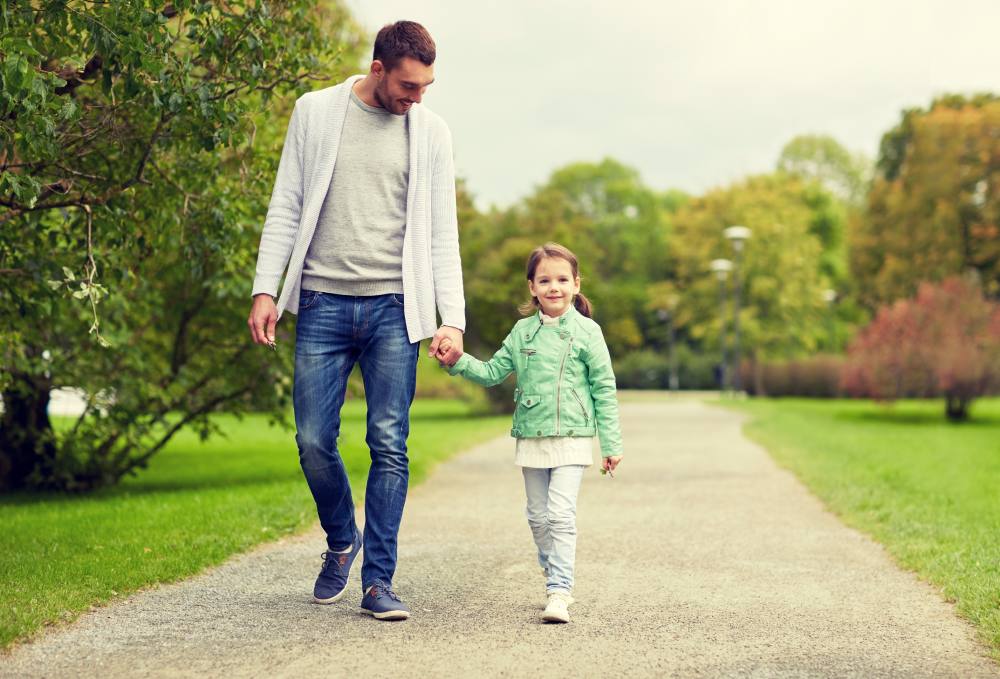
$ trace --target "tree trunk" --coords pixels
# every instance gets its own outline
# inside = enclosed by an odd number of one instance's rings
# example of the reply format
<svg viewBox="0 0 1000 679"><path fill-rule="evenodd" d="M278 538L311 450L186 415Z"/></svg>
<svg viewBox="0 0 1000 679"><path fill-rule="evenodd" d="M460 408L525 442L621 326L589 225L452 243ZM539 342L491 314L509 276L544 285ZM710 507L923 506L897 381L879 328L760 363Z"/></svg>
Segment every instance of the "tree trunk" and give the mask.
<svg viewBox="0 0 1000 679"><path fill-rule="evenodd" d="M754 360L752 364L753 368L753 385L754 392L750 395L757 396L767 396L766 389L763 377L763 368L762 361Z"/></svg>
<svg viewBox="0 0 1000 679"><path fill-rule="evenodd" d="M0 419L0 490L11 490L23 488L27 485L29 477L39 464L55 458L55 447L52 429L47 410L50 396L50 381L44 377L15 374L13 382L3 394L3 413Z"/></svg>
<svg viewBox="0 0 1000 679"><path fill-rule="evenodd" d="M964 397L953 395L946 395L946 415L949 421L960 422L968 420L968 410L970 399Z"/></svg>

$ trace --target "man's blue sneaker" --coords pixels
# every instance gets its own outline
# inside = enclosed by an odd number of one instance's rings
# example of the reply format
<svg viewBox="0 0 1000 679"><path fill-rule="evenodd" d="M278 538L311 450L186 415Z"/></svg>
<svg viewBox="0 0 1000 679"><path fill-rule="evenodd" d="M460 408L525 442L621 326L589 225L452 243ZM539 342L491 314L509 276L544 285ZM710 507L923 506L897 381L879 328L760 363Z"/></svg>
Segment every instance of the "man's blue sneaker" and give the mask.
<svg viewBox="0 0 1000 679"><path fill-rule="evenodd" d="M390 588L380 581L376 581L363 596L361 604L362 610L380 620L406 620L410 615L410 611Z"/></svg>
<svg viewBox="0 0 1000 679"><path fill-rule="evenodd" d="M355 559L361 550L361 538L356 532L351 551L346 553L340 553L328 550L322 556L324 562L314 587L314 602L320 604L331 604L341 598L346 590L349 573Z"/></svg>

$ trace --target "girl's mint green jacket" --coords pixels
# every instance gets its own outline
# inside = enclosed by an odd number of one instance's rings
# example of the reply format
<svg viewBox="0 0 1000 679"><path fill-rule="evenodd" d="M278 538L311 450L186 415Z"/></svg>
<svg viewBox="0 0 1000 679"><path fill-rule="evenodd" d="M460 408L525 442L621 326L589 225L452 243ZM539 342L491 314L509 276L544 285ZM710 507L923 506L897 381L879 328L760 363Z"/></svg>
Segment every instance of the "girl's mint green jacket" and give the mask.
<svg viewBox="0 0 1000 679"><path fill-rule="evenodd" d="M505 339L501 347L489 361L484 362L464 353L449 371L453 375L461 375L488 388L500 383L512 372L516 372L515 410L511 435L516 438L563 436L587 437L598 436L603 457L623 454L615 380L608 349L599 325L571 307L559 317L558 325L543 326L539 313L520 320Z"/></svg>

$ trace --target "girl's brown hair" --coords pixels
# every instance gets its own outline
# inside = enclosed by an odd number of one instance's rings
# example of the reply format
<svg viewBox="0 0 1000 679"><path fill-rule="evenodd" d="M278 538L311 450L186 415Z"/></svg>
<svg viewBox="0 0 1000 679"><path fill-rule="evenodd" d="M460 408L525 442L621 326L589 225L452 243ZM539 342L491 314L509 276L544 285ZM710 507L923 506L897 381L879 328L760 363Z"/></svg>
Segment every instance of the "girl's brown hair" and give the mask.
<svg viewBox="0 0 1000 679"><path fill-rule="evenodd" d="M557 243L550 242L534 249L528 258L526 270L526 277L528 281L533 281L539 263L545 258L562 259L569 263L574 278L579 278L579 271L578 260L575 254L567 248ZM588 318L592 316L592 306L590 302L582 292L578 292L574 297L574 305L577 311ZM539 309L539 302L534 296L528 301L519 306L519 311L526 316L533 314Z"/></svg>

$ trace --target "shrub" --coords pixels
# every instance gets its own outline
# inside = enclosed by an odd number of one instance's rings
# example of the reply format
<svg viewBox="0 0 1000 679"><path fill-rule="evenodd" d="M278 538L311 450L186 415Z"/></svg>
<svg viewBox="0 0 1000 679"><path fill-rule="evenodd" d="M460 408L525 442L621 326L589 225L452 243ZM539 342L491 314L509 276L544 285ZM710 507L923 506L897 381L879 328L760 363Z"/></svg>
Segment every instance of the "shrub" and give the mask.
<svg viewBox="0 0 1000 679"><path fill-rule="evenodd" d="M670 362L668 353L646 349L627 354L615 362L614 366L618 388L625 389L670 389ZM718 387L715 381L713 370L717 361L714 357L696 353L686 345L680 344L676 348L677 374L679 387L686 390L699 389L714 389Z"/></svg>
<svg viewBox="0 0 1000 679"><path fill-rule="evenodd" d="M818 355L812 357L783 361L744 363L741 367L741 382L748 394L764 396L796 396L830 398L842 395L840 387L840 373L845 359L835 355Z"/></svg>
<svg viewBox="0 0 1000 679"><path fill-rule="evenodd" d="M842 374L842 385L850 394L888 400L906 397L944 396L946 403L946 416L954 421L967 419L969 405L974 398L1000 390L1000 305L985 298L980 285L969 278L951 278L937 284L923 283L915 298L901 300L880 309L875 319L855 339L849 349L849 360Z"/></svg>

